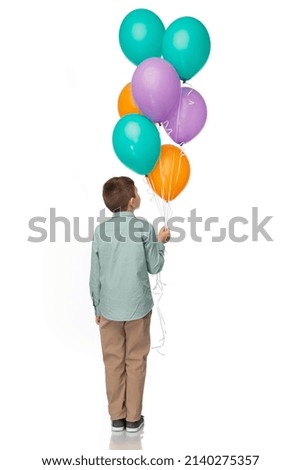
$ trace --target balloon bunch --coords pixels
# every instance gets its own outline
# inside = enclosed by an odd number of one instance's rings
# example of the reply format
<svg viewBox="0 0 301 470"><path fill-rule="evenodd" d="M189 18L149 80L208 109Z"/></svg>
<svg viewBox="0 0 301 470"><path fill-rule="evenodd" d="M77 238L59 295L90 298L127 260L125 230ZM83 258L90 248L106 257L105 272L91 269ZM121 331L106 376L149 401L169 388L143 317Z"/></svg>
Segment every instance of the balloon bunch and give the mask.
<svg viewBox="0 0 301 470"><path fill-rule="evenodd" d="M118 99L118 110L120 118L113 131L113 145L116 155L126 166L139 174L146 175L149 184L155 193L166 202L173 200L185 188L190 176L190 166L189 161L183 150L183 145L196 137L203 128L207 117L207 108L203 97L190 86L184 86L186 82L200 71L207 61L210 51L210 39L207 29L200 21L192 17L182 17L175 20L166 30L162 21L155 13L146 9L135 9L123 19L119 31L119 42L122 50L126 57L137 66L129 83L122 90ZM161 145L161 139L157 124L162 128L177 146L173 144Z"/></svg>

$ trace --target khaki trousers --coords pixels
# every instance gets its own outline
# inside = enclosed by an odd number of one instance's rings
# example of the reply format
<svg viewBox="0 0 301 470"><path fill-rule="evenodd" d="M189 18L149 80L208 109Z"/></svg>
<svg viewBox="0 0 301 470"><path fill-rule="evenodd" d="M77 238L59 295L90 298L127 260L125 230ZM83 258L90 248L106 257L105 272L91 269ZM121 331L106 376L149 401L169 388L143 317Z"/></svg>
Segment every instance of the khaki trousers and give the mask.
<svg viewBox="0 0 301 470"><path fill-rule="evenodd" d="M146 316L138 320L124 321L111 321L101 316L100 321L100 334L104 365L105 367L106 390L108 401L108 409L111 419L114 420L125 418L129 421L133 422L139 420L141 416L143 395L146 371L147 357L150 350L150 323L152 310Z"/></svg>

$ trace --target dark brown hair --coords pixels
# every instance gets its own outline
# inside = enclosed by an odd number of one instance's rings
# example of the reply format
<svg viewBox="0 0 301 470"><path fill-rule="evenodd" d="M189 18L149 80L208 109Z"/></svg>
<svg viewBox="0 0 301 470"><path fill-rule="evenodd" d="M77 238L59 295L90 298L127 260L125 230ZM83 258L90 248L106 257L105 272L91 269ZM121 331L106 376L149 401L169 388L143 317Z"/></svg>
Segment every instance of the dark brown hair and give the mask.
<svg viewBox="0 0 301 470"><path fill-rule="evenodd" d="M110 179L104 184L102 193L104 202L107 207L111 212L126 211L128 207L129 202L131 198L135 197L135 184L133 180L128 177L123 176L119 177L114 177Z"/></svg>

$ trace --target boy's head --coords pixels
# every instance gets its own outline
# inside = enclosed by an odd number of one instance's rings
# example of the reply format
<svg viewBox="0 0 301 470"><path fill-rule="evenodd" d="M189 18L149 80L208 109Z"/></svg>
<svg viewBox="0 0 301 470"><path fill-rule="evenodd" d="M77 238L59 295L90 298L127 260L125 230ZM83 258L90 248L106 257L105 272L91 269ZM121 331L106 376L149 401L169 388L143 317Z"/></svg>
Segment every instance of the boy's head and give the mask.
<svg viewBox="0 0 301 470"><path fill-rule="evenodd" d="M128 211L132 212L140 207L140 197L134 182L131 178L123 176L119 177L114 177L110 179L104 184L103 189L103 198L106 206L111 212Z"/></svg>

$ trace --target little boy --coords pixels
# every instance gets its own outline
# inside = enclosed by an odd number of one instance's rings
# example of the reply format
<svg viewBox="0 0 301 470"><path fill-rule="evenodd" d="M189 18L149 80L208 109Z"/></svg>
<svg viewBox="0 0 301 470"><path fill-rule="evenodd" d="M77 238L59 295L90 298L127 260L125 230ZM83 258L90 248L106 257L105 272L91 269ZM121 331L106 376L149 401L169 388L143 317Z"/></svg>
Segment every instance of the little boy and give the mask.
<svg viewBox="0 0 301 470"><path fill-rule="evenodd" d="M142 427L145 419L141 416L147 357L150 349L150 324L153 302L148 273L155 274L163 270L165 245L170 238L170 231L166 228L161 229L157 238L153 227L148 221L135 218L134 211L140 207L140 198L133 180L127 177L113 177L103 185L103 197L105 204L113 214L112 218L98 225L95 230L92 245L91 266L89 286L96 317L96 322L99 326L105 372L108 409L111 419L113 431L138 432Z"/></svg>

